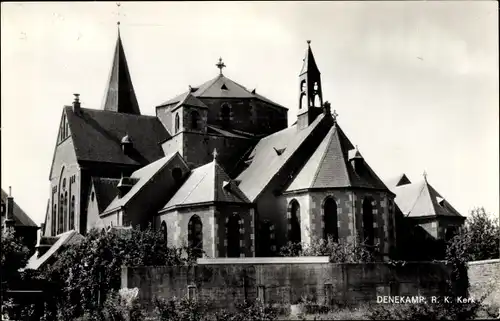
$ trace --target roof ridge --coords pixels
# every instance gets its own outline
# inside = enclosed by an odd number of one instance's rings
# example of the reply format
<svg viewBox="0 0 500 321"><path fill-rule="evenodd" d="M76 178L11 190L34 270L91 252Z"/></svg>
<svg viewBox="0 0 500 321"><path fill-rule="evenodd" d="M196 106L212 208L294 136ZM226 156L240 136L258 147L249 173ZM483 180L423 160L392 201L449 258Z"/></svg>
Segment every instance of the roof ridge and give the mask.
<svg viewBox="0 0 500 321"><path fill-rule="evenodd" d="M216 81L220 78L225 77L223 78L227 78L220 74L216 77L206 82L199 86L197 87L199 88L204 85L208 83L208 84L204 89L204 90L198 93L196 90L196 95L199 96L200 96L205 92L212 86L213 86Z"/></svg>
<svg viewBox="0 0 500 321"><path fill-rule="evenodd" d="M122 115L137 117L158 118L156 117L158 116L152 115L134 114L118 112L108 110L80 107L81 110L86 111L90 111L101 112L117 114ZM64 108L71 109L73 108L70 106L66 106L65 104Z"/></svg>
<svg viewBox="0 0 500 321"><path fill-rule="evenodd" d="M189 192L184 198L180 204L184 203L186 200L201 183L206 177L209 173L208 173L209 171L208 170L198 182ZM192 175L192 171L191 174L189 175ZM199 166L198 168L200 168Z"/></svg>
<svg viewBox="0 0 500 321"><path fill-rule="evenodd" d="M426 186L425 181L424 184L422 186L418 195L415 199L414 203L406 216L406 217L410 217L409 216L415 207L420 197L421 197L424 190Z"/></svg>
<svg viewBox="0 0 500 321"><path fill-rule="evenodd" d="M336 128L334 125L326 135L330 137L326 137L328 140L326 144L326 146L322 156L319 162L319 166L317 167L314 175L312 180L310 184L310 187L314 185L317 179L322 165L326 157L328 148L331 143L336 132ZM304 166L307 162L307 160L304 164ZM329 132L332 131L331 133ZM319 149L319 144L318 147Z"/></svg>

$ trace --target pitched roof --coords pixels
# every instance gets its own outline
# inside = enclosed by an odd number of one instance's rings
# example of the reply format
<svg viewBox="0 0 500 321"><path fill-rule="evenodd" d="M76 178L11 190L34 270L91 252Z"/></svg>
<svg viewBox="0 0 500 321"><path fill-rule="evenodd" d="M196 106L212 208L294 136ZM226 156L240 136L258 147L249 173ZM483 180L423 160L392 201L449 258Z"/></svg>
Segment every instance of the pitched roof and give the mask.
<svg viewBox="0 0 500 321"><path fill-rule="evenodd" d="M180 157L177 151L174 153L166 156L136 171L131 174L130 178L136 181L130 190L122 197L116 196L106 208L102 213L107 213L121 207L126 205L154 176L157 173L167 165L176 155Z"/></svg>
<svg viewBox="0 0 500 321"><path fill-rule="evenodd" d="M13 209L14 222L14 226L24 226L37 227L37 226L34 222L14 200ZM6 206L7 202L8 195L2 188L1 193L1 202ZM5 214L3 218L2 216L2 224L5 217ZM6 207L5 208L6 211Z"/></svg>
<svg viewBox="0 0 500 321"><path fill-rule="evenodd" d="M83 236L74 230L71 230L66 232L59 235L56 242L40 257L38 259L38 250L33 255L28 261L27 266L23 269L31 269L35 270L41 267L52 257L59 252L61 248L65 245L73 244L78 242L82 240Z"/></svg>
<svg viewBox="0 0 500 321"><path fill-rule="evenodd" d="M299 75L301 75L309 71L319 72L319 70L315 61L315 59L310 46L310 42L308 40L308 48L306 52L305 57L303 60L303 65Z"/></svg>
<svg viewBox="0 0 500 321"><path fill-rule="evenodd" d="M383 183L363 159L359 151L353 149L353 145L341 129L337 123L330 130L321 143L290 184L286 191L292 191L311 188L337 188L344 187L351 188L355 187L362 188L387 189ZM349 162L349 152L353 152L353 156L363 161L362 167L355 170Z"/></svg>
<svg viewBox="0 0 500 321"><path fill-rule="evenodd" d="M114 53L112 65L106 90L103 105L103 110L140 115L140 111L131 78L121 39L119 31L118 30L118 35Z"/></svg>
<svg viewBox="0 0 500 321"><path fill-rule="evenodd" d="M393 189L396 195L395 201L398 206L404 215L411 217L434 216L445 216L462 217L462 215L457 211L425 180L415 183L398 186Z"/></svg>
<svg viewBox="0 0 500 321"><path fill-rule="evenodd" d="M292 126L261 139L257 144L248 157L247 162L249 165L237 178L240 182L239 187L252 202L254 201L272 179L280 170L301 145L304 141L318 126L324 118L324 114L320 114L311 125L301 130L297 130L296 125ZM280 156L275 150L282 150Z"/></svg>
<svg viewBox="0 0 500 321"><path fill-rule="evenodd" d="M175 97L159 105L159 106L163 106L177 103L183 100L187 94L191 93L193 97L200 98L252 98L261 100L278 107L286 108L272 101L267 98L256 93L253 93L246 88L221 74L218 75L218 76L210 80L195 88L194 87L190 93L189 91Z"/></svg>
<svg viewBox="0 0 500 321"><path fill-rule="evenodd" d="M209 163L192 170L185 182L163 208L161 211L169 209L178 206L192 204L207 203L211 202L250 203L248 199L233 181L229 177L220 165L215 160Z"/></svg>
<svg viewBox="0 0 500 321"><path fill-rule="evenodd" d="M92 177L91 179L95 190L95 195L98 207L99 213L102 213L117 195L117 186L120 180L115 178L108 178Z"/></svg>
<svg viewBox="0 0 500 321"><path fill-rule="evenodd" d="M208 107L200 100L194 96L192 95L191 91L189 91L184 94L185 96L179 102L172 110L173 111L178 108L182 106L189 106L207 109Z"/></svg>
<svg viewBox="0 0 500 321"><path fill-rule="evenodd" d="M143 165L154 161L164 156L163 150L160 143L171 137L157 117L137 115L100 110L81 108L77 115L71 107L65 107L65 110L70 129L72 139L78 161L91 161L130 165ZM121 140L127 134L132 142L133 154L125 154L122 149L121 144Z"/></svg>

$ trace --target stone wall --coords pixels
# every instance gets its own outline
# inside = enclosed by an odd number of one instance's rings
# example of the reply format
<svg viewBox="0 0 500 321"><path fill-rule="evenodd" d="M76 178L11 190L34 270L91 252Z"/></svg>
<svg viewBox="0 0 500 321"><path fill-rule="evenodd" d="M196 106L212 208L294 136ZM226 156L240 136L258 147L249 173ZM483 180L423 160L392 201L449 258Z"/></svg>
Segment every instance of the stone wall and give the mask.
<svg viewBox="0 0 500 321"><path fill-rule="evenodd" d="M300 258L268 258L228 259L227 263L215 264L217 260L206 260L208 264L201 264L191 267L122 267L122 288L139 288L141 303L150 308L153 297L170 298L174 296L181 297L188 295L188 287L199 299L211 301L218 308L232 308L234 304L244 299L262 299L265 303L294 304L305 296L319 303L340 303L359 304L363 302L375 302L377 295L442 295L449 275L449 267L441 263L420 262L416 263L410 262L401 267L383 263L357 264L340 264L324 263L313 262L307 262L307 257ZM224 258L217 261L223 262Z"/></svg>
<svg viewBox="0 0 500 321"><path fill-rule="evenodd" d="M485 300L485 304L496 304L500 309L500 259L491 259L493 260L474 261L469 263L468 275L470 284L470 295L475 298L478 298L491 291Z"/></svg>

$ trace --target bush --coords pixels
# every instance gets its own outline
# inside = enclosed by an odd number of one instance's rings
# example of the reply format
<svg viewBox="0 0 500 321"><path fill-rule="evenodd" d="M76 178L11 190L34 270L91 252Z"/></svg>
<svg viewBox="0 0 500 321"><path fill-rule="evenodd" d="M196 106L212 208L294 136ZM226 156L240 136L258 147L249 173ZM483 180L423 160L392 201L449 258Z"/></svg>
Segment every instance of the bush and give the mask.
<svg viewBox="0 0 500 321"><path fill-rule="evenodd" d="M372 262L374 258L372 253L365 244L355 244L351 242L344 241L336 242L330 236L327 240L321 239L313 239L309 245L303 245L299 243L294 243L290 242L285 246L280 249L280 256L329 256L330 263L355 263Z"/></svg>

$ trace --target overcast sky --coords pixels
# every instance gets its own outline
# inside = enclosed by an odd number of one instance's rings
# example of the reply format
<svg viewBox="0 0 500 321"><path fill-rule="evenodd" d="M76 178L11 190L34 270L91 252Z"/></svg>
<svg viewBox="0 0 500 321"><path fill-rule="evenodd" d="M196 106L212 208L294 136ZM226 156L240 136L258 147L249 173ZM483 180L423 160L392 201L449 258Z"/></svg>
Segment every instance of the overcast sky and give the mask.
<svg viewBox="0 0 500 321"><path fill-rule="evenodd" d="M499 216L499 153L498 14L496 1L396 2L222 2L122 3L120 9L121 35L142 114L154 115L154 106L217 75L215 64L220 55L227 66L223 73L235 81L289 108L289 123L295 122L298 103L298 75L309 38L322 76L324 99L329 101L339 115L338 122L382 180L405 172L413 182L422 179L425 170L430 183L463 214L478 205ZM114 2L64 3L3 3L1 9L1 186L5 190L12 185L14 199L38 223L42 223L50 190L48 177L63 105L72 103L74 92L80 93L83 106L97 109L101 106L117 34L117 8Z"/></svg>

